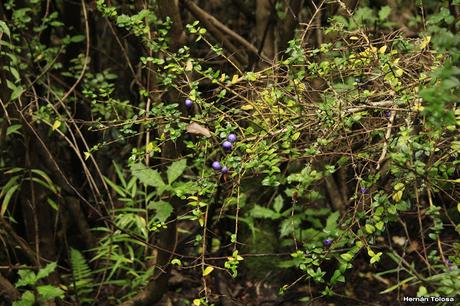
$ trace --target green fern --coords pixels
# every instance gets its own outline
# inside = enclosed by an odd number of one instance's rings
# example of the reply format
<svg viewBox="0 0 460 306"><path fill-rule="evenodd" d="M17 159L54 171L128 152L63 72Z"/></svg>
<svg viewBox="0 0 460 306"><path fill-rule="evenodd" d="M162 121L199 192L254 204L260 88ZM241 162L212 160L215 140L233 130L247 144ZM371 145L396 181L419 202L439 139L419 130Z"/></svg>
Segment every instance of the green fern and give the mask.
<svg viewBox="0 0 460 306"><path fill-rule="evenodd" d="M92 300L91 295L94 286L92 276L92 271L83 255L78 250L71 248L70 255L72 270L74 281L74 289L79 298L80 303L91 302Z"/></svg>

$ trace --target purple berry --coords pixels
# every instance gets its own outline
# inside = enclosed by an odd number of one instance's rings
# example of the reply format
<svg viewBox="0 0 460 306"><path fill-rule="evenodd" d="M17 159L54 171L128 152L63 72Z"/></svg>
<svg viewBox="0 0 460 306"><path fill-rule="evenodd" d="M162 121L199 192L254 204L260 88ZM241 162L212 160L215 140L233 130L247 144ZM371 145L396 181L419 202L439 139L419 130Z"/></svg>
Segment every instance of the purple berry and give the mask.
<svg viewBox="0 0 460 306"><path fill-rule="evenodd" d="M229 142L234 143L237 139L236 135L234 133L230 133L227 137L227 138Z"/></svg>
<svg viewBox="0 0 460 306"><path fill-rule="evenodd" d="M363 194L367 192L367 189L365 187L361 187L360 190L361 193Z"/></svg>
<svg viewBox="0 0 460 306"><path fill-rule="evenodd" d="M214 161L212 164L212 168L217 171L221 170L222 168L222 167L219 161Z"/></svg>
<svg viewBox="0 0 460 306"><path fill-rule="evenodd" d="M194 102L190 99L188 97L185 101L185 106L188 108L192 107L193 103Z"/></svg>
<svg viewBox="0 0 460 306"><path fill-rule="evenodd" d="M229 169L225 166L223 166L221 170L221 173L225 174L229 172Z"/></svg>
<svg viewBox="0 0 460 306"><path fill-rule="evenodd" d="M323 245L327 247L331 245L333 241L332 239L328 238L324 240L323 241Z"/></svg>
<svg viewBox="0 0 460 306"><path fill-rule="evenodd" d="M229 141L225 141L222 143L222 147L226 150L231 150L233 146L231 142Z"/></svg>
<svg viewBox="0 0 460 306"><path fill-rule="evenodd" d="M391 112L390 111L386 111L385 114L386 118L389 119L391 115Z"/></svg>

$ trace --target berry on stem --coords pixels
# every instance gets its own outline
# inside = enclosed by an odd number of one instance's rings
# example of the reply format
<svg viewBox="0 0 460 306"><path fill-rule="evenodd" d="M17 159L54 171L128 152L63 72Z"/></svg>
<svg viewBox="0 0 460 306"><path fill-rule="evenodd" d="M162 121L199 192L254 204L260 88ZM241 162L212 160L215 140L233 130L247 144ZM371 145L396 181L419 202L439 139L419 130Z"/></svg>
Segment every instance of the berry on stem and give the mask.
<svg viewBox="0 0 460 306"><path fill-rule="evenodd" d="M225 141L222 143L222 147L226 150L231 150L233 146L231 142L229 141Z"/></svg>
<svg viewBox="0 0 460 306"><path fill-rule="evenodd" d="M219 161L214 161L212 164L212 168L217 171L221 170L222 168L222 167Z"/></svg>
<svg viewBox="0 0 460 306"><path fill-rule="evenodd" d="M188 97L185 101L185 106L188 108L192 107L193 103L194 102L190 99Z"/></svg>
<svg viewBox="0 0 460 306"><path fill-rule="evenodd" d="M332 239L328 238L324 240L323 241L323 245L327 247L331 245L333 241Z"/></svg>
<svg viewBox="0 0 460 306"><path fill-rule="evenodd" d="M227 140L232 143L234 143L237 139L236 135L234 133L230 133L227 137Z"/></svg>
<svg viewBox="0 0 460 306"><path fill-rule="evenodd" d="M222 172L224 174L229 172L229 169L225 166L223 166L221 170L221 174Z"/></svg>

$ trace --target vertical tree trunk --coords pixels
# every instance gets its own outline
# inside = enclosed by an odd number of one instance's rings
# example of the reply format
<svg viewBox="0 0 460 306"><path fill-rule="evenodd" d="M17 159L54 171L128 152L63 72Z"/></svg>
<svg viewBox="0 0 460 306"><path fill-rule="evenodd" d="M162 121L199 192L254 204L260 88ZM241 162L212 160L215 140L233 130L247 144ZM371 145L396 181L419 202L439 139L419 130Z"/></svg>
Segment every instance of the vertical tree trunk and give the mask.
<svg viewBox="0 0 460 306"><path fill-rule="evenodd" d="M270 60L276 61L275 34L275 19L274 8L273 8L270 0L257 0L256 5L256 31L257 45L261 53ZM269 64L260 64L261 68L265 67Z"/></svg>

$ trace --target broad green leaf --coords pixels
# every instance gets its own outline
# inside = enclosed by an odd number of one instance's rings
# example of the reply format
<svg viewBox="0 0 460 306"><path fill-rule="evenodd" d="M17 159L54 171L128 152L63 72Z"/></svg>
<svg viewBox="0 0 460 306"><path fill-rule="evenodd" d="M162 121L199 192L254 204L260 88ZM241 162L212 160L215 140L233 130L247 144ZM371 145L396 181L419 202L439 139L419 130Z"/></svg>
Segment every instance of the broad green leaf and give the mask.
<svg viewBox="0 0 460 306"><path fill-rule="evenodd" d="M336 231L337 229L338 224L338 220L340 216L340 212L336 211L329 216L326 222L326 226L324 230L327 234L330 234Z"/></svg>
<svg viewBox="0 0 460 306"><path fill-rule="evenodd" d="M14 88L10 98L10 100L14 100L21 96L24 91L24 89L20 86Z"/></svg>
<svg viewBox="0 0 460 306"><path fill-rule="evenodd" d="M35 305L35 298L34 294L30 291L27 291L23 293L20 300L16 301L11 305L13 306L31 306Z"/></svg>
<svg viewBox="0 0 460 306"><path fill-rule="evenodd" d="M285 219L281 222L280 229L280 238L286 237L286 236L290 235L293 231L297 229L300 224L301 220L299 218L291 217L292 218Z"/></svg>
<svg viewBox="0 0 460 306"><path fill-rule="evenodd" d="M64 291L61 289L57 287L55 287L51 285L41 285L43 286L38 286L37 289L38 293L41 295L44 300L49 300L57 298L63 298L64 296Z"/></svg>
<svg viewBox="0 0 460 306"><path fill-rule="evenodd" d="M157 201L155 202L150 202L148 206L149 209L153 209L157 212L156 213L154 217L156 219L160 222L166 222L166 221L169 217L173 211L173 208L171 204L167 202L163 201Z"/></svg>
<svg viewBox="0 0 460 306"><path fill-rule="evenodd" d="M165 184L162 179L160 173L156 170L151 169L145 166L145 165L141 163L137 163L132 165L131 164L131 169L132 175L139 179L142 183L148 186L156 187L160 189L164 189L165 185Z"/></svg>
<svg viewBox="0 0 460 306"><path fill-rule="evenodd" d="M57 265L55 262L51 262L43 268L40 269L37 275L37 280L44 278L48 276L54 271Z"/></svg>
<svg viewBox="0 0 460 306"><path fill-rule="evenodd" d="M382 21L387 19L391 12L391 8L388 6L383 6L380 10L378 14L379 15L379 19L382 20Z"/></svg>
<svg viewBox="0 0 460 306"><path fill-rule="evenodd" d="M270 209L257 205L255 205L254 208L251 209L250 214L255 218L256 218L277 219L280 215L274 211Z"/></svg>
<svg viewBox="0 0 460 306"><path fill-rule="evenodd" d="M31 285L35 285L36 281L37 281L37 277L33 271L27 270L20 270L18 271L19 279L14 286L19 287Z"/></svg>
<svg viewBox="0 0 460 306"><path fill-rule="evenodd" d="M179 177L180 177L186 168L187 166L187 161L186 159L182 159L172 163L168 168L167 171L167 176L169 184L171 184Z"/></svg>

